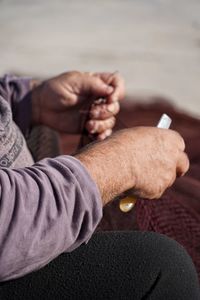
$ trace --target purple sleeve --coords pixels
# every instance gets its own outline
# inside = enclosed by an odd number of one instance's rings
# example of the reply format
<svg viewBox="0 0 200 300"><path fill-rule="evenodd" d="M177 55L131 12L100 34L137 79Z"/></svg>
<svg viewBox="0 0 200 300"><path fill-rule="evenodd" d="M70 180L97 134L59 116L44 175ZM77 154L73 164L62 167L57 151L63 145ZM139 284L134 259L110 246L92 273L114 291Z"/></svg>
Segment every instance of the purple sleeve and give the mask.
<svg viewBox="0 0 200 300"><path fill-rule="evenodd" d="M20 169L0 169L0 247L0 281L4 281L10 279L19 277L43 266L61 253L71 251L89 239L94 231L102 216L102 205L99 191L96 185L82 164L76 159L70 156L61 156L54 159L45 159L36 164L31 167Z"/></svg>
<svg viewBox="0 0 200 300"><path fill-rule="evenodd" d="M30 78L27 78L17 77L13 75L6 75L2 78L0 78L0 96L2 96L6 101L10 103L12 111L13 117L14 122L19 126L24 135L27 132L30 126L31 120L31 107L30 84Z"/></svg>

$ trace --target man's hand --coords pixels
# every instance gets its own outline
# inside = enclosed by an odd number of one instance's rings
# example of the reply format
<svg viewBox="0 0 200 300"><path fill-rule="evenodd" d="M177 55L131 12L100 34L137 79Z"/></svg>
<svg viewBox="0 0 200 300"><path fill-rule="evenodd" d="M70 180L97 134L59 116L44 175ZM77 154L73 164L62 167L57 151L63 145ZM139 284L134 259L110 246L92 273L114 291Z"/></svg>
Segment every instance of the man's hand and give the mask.
<svg viewBox="0 0 200 300"><path fill-rule="evenodd" d="M89 119L86 125L88 132L93 134L96 133L100 140L111 134L115 121L115 116L119 110L119 102L124 96L124 81L118 73L85 73L74 71L72 71L43 82L33 89L32 94L32 101L33 123L46 125L61 132L72 133L80 133L81 127L81 116L89 110ZM101 98L103 98L105 103L101 104L95 105L95 101Z"/></svg>
<svg viewBox="0 0 200 300"><path fill-rule="evenodd" d="M172 185L177 176L183 176L189 167L189 162L187 156L184 151L185 145L181 136L176 132L171 130L161 129L153 127L134 127L136 128L127 129L114 133L111 137L102 142L90 145L82 150L76 157L83 163L97 184L101 193L103 204L105 204L118 195L132 188L132 192L140 197L151 199L160 197L166 189Z"/></svg>

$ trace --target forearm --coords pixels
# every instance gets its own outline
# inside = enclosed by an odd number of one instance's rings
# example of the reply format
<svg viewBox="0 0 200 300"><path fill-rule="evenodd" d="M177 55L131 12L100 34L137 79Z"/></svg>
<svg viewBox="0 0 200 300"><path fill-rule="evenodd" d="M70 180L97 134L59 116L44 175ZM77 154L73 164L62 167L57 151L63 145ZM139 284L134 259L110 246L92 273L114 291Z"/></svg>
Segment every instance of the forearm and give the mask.
<svg viewBox="0 0 200 300"><path fill-rule="evenodd" d="M47 159L29 168L13 170L7 169L0 170L1 192L1 203L0 218L1 222L0 231L0 281L18 277L41 267L46 264L56 256L65 251L71 251L90 238L102 216L102 207L99 192L95 184L86 170L76 159L66 156L61 156L55 159Z"/></svg>
<svg viewBox="0 0 200 300"><path fill-rule="evenodd" d="M131 173L129 164L123 149L119 143L115 141L115 138L112 138L92 145L90 145L82 150L76 156L82 163L87 169L93 179L96 183L100 191L103 204L104 205L111 201L114 197L131 188L134 186L133 176L130 176Z"/></svg>

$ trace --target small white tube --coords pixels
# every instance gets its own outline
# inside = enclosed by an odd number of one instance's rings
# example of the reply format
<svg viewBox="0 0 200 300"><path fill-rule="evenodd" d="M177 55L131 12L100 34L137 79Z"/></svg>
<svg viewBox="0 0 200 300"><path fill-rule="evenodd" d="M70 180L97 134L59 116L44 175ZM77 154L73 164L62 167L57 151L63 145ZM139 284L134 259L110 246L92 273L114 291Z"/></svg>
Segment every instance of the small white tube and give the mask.
<svg viewBox="0 0 200 300"><path fill-rule="evenodd" d="M167 114L163 114L160 119L157 125L158 128L170 129L169 128L171 124L172 120Z"/></svg>

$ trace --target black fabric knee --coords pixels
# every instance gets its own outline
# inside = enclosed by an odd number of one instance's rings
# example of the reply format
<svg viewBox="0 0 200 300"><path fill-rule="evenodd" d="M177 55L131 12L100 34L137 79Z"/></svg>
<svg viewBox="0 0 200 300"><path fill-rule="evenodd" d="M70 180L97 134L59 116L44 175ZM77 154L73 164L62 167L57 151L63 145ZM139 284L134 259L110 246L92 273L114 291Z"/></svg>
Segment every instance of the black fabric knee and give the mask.
<svg viewBox="0 0 200 300"><path fill-rule="evenodd" d="M165 236L149 232L102 232L94 235L87 245L83 245L71 253L66 253L61 255L41 270L30 274L18 279L0 284L0 299L11 300L24 300L43 299L47 300L64 299L128 299L146 299L193 300L200 299L199 292L199 285L196 272L190 258L186 252L179 244Z"/></svg>

